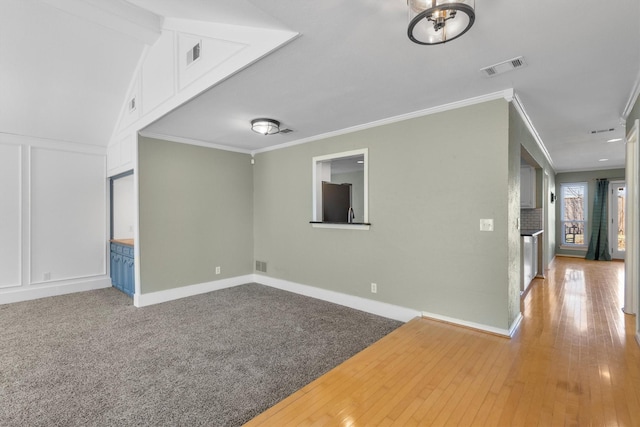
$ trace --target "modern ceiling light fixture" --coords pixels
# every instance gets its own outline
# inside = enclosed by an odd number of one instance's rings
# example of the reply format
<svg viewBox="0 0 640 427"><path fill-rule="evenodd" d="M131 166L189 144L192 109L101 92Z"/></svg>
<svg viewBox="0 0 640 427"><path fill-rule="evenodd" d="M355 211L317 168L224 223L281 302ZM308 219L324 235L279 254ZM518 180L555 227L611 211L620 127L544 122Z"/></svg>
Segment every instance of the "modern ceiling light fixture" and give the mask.
<svg viewBox="0 0 640 427"><path fill-rule="evenodd" d="M258 118L260 119L255 119L251 121L251 127L254 132L259 133L263 135L269 135L276 134L280 132L280 122L272 119L264 118Z"/></svg>
<svg viewBox="0 0 640 427"><path fill-rule="evenodd" d="M461 0L457 1L447 0L407 0L409 8L409 19L408 36L413 42L424 45L433 45L445 43L459 37L468 31L475 21L475 0Z"/></svg>

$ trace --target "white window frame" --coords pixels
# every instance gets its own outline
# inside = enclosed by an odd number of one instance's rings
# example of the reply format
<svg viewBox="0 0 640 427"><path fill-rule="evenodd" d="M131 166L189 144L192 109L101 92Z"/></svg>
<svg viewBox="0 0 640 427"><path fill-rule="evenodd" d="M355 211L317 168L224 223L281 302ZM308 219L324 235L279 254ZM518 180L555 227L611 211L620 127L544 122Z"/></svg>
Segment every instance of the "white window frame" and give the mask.
<svg viewBox="0 0 640 427"><path fill-rule="evenodd" d="M559 199L560 203L560 220L561 242L561 247L567 248L584 249L588 247L589 232L588 227L588 182L572 182L568 183L560 183L560 195ZM584 218L582 221L570 220L565 220L565 204L564 197L565 193L564 188L571 186L575 187L579 186L583 187L584 193L583 204ZM566 236L564 232L565 228L564 225L566 222L570 222L574 223L579 222L583 222L584 224L583 228L584 232L584 239L583 244L569 243L564 240Z"/></svg>
<svg viewBox="0 0 640 427"><path fill-rule="evenodd" d="M360 149L312 157L312 221L311 223L314 228L334 228L339 229L370 230L368 206L368 148ZM364 202L364 207L363 224L335 224L322 222L322 180L330 181L330 170L326 166L332 160L362 156L364 160L363 168L364 182L363 181L364 192L363 196Z"/></svg>

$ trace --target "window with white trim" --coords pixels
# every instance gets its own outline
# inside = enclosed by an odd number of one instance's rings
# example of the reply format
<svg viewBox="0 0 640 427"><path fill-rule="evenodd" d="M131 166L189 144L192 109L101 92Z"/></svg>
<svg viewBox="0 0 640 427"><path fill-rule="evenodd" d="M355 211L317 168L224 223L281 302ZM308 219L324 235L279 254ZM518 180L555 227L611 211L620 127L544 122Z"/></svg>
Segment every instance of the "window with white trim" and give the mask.
<svg viewBox="0 0 640 427"><path fill-rule="evenodd" d="M587 238L586 234L587 226L587 217L588 183L583 182L577 183L562 183L560 193L561 223L562 245L571 246L582 247L587 245Z"/></svg>

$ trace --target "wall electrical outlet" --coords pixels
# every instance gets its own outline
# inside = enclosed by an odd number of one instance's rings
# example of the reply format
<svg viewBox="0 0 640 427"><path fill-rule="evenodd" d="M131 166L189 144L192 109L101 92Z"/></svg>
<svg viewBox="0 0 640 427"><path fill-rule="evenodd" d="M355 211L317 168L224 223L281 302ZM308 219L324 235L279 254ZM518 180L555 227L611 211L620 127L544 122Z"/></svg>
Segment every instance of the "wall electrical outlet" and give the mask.
<svg viewBox="0 0 640 427"><path fill-rule="evenodd" d="M371 283L371 293L377 293L377 284L375 283Z"/></svg>
<svg viewBox="0 0 640 427"><path fill-rule="evenodd" d="M221 273L221 268L220 266L216 266L215 270L215 274L217 275Z"/></svg>
<svg viewBox="0 0 640 427"><path fill-rule="evenodd" d="M480 219L480 231L494 231L494 226L493 219Z"/></svg>
<svg viewBox="0 0 640 427"><path fill-rule="evenodd" d="M46 281L50 280L51 278L51 273L49 272L45 272L43 275L43 280Z"/></svg>

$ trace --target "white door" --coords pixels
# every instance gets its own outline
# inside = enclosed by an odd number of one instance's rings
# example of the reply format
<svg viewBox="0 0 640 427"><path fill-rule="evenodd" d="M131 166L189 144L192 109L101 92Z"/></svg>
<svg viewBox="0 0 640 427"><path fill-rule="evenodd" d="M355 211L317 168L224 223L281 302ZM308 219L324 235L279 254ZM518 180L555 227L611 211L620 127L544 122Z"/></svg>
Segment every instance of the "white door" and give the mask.
<svg viewBox="0 0 640 427"><path fill-rule="evenodd" d="M610 196L609 201L609 225L610 223L609 237L610 247L612 258L617 259L625 259L625 247L626 241L625 236L626 186L624 181L612 181L609 185Z"/></svg>

